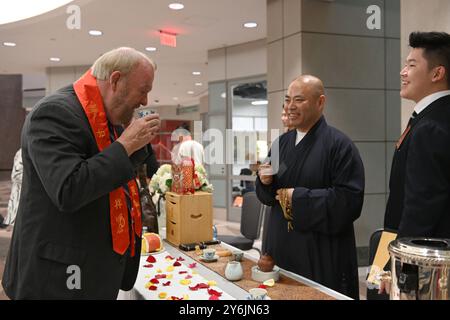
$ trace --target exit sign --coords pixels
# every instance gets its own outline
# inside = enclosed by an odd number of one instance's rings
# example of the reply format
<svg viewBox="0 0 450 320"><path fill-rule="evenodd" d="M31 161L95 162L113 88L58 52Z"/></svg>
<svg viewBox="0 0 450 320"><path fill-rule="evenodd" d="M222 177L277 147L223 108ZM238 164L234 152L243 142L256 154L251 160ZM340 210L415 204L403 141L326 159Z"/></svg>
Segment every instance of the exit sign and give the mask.
<svg viewBox="0 0 450 320"><path fill-rule="evenodd" d="M163 45L171 47L176 47L176 34L163 31L160 31L160 41L161 45Z"/></svg>

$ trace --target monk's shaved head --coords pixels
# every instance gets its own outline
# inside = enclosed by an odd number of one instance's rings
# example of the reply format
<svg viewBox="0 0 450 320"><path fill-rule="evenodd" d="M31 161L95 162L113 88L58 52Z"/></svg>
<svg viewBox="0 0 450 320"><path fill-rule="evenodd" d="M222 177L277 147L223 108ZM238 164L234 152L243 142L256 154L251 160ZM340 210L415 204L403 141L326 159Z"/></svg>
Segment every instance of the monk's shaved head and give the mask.
<svg viewBox="0 0 450 320"><path fill-rule="evenodd" d="M297 78L289 85L285 100L285 108L288 115L288 120L290 125L303 132L308 132L311 127L321 118L325 103L324 87L322 81L317 77L310 75L302 75Z"/></svg>
<svg viewBox="0 0 450 320"><path fill-rule="evenodd" d="M302 85L306 86L311 92L317 98L324 94L324 89L323 82L318 78L314 76L310 75L301 75L293 81L297 82Z"/></svg>

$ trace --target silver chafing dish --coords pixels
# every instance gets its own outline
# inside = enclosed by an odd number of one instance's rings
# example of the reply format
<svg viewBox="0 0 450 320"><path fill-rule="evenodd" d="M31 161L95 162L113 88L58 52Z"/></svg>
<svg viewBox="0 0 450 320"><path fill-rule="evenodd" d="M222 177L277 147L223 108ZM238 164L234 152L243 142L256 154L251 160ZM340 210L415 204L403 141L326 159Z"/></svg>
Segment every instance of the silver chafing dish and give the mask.
<svg viewBox="0 0 450 320"><path fill-rule="evenodd" d="M391 242L389 246L389 251L391 259L391 271L381 277L387 286L390 286L390 300L449 300L448 289L450 285L450 239L412 238L402 238Z"/></svg>

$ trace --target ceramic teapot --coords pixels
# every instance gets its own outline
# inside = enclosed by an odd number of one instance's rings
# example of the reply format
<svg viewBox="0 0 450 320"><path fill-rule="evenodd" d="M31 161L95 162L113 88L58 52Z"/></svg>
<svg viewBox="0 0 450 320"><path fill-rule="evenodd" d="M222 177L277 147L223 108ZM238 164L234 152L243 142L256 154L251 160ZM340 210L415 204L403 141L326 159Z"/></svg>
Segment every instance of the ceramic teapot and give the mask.
<svg viewBox="0 0 450 320"><path fill-rule="evenodd" d="M257 265L258 265L259 270L263 272L270 272L273 270L275 263L272 257L266 253L260 257L260 258Z"/></svg>

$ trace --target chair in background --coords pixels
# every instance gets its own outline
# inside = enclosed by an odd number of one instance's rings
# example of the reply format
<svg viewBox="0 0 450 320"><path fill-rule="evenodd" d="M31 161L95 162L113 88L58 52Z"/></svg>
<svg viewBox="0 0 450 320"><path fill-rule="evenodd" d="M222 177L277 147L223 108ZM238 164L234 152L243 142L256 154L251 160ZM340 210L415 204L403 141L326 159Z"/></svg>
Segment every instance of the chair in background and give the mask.
<svg viewBox="0 0 450 320"><path fill-rule="evenodd" d="M256 192L252 191L253 192L248 192L243 195L240 230L242 236L232 236L226 235L218 236L219 240L242 250L249 250L254 249L261 253L259 249L253 247L255 240L259 238L260 234L263 213L264 207L257 197Z"/></svg>

